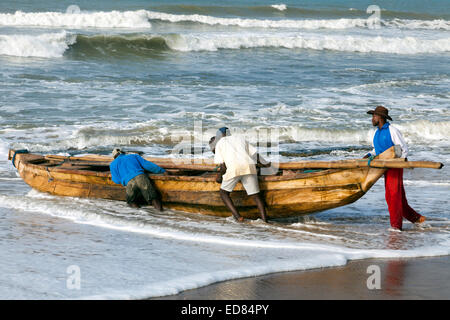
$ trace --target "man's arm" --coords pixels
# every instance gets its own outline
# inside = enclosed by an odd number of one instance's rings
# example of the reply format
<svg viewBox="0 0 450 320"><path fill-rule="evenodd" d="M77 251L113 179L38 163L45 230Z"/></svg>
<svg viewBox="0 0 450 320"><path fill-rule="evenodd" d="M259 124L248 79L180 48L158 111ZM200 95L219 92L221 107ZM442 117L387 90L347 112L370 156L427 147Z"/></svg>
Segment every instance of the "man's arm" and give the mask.
<svg viewBox="0 0 450 320"><path fill-rule="evenodd" d="M393 141L394 145L400 145L402 152L401 158L407 158L409 150L408 149L406 142L403 137L400 131L396 128L391 125L390 127L389 125L389 130L391 135L392 143Z"/></svg>
<svg viewBox="0 0 450 320"><path fill-rule="evenodd" d="M216 182L218 183L222 183L223 177L223 176L226 172L226 167L225 163L221 163L223 164L220 164L216 177Z"/></svg>
<svg viewBox="0 0 450 320"><path fill-rule="evenodd" d="M139 156L137 157L141 165L145 170L149 172L158 174L160 173L164 173L167 171L156 164L146 160Z"/></svg>
<svg viewBox="0 0 450 320"><path fill-rule="evenodd" d="M121 184L120 174L119 173L116 166L111 164L110 167L111 177L113 182L117 184Z"/></svg>
<svg viewBox="0 0 450 320"><path fill-rule="evenodd" d="M257 154L257 164L261 167L265 167L263 168L269 167L271 166L271 162L266 160L267 159L264 159L258 152Z"/></svg>

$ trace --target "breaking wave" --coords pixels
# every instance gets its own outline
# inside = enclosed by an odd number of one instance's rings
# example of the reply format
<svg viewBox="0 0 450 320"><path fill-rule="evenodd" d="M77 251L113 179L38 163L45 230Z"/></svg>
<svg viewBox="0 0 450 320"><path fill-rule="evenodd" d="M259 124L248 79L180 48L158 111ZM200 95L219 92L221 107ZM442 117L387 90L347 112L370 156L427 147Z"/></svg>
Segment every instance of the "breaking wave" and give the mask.
<svg viewBox="0 0 450 320"><path fill-rule="evenodd" d="M365 14L358 18L338 18L344 15L338 15L333 19L306 19L301 15L292 19L267 19L242 17L244 18L219 17L199 14L175 14L144 10L135 11L84 12L76 13L48 12L26 12L18 11L14 13L0 13L0 26L23 26L44 27L87 28L151 28L150 20L159 20L174 23L184 22L226 26L236 26L244 28L280 28L303 29L337 29L360 28L373 28L373 22ZM415 19L402 19L394 16L391 20L380 20L381 26L394 28L444 30L450 30L450 21L440 18L429 20ZM285 5L271 5L270 10L278 12L284 12L290 9Z"/></svg>
<svg viewBox="0 0 450 320"><path fill-rule="evenodd" d="M131 147L152 146L164 154L167 149L177 146L184 141L196 141L203 146L207 146L212 130L206 130L199 135L181 126L172 128L169 135L165 127L155 124L144 126L138 124L135 128L119 129L102 129L91 126L87 126L78 130L73 135L69 136L63 134L45 144L31 142L15 144L11 147L18 149L25 148L35 152L53 152L57 150L87 150L101 146L110 149L115 146L127 146ZM275 139L277 143L316 142L324 144L319 152L313 152L309 149L285 152L285 156L308 156L339 151L357 152L364 150L371 149L373 133L373 129L360 128L350 129L344 129L310 128L297 125L292 125L281 127L251 127L243 132L237 128L232 130L234 134L243 134L251 143L264 142L264 135L271 130L271 135L266 138ZM394 124L401 131L407 142L422 145L438 145L442 142L446 142L450 133L450 121L434 122L424 120L411 122ZM338 147L336 143L349 145L354 147ZM276 136L273 130L277 130Z"/></svg>
<svg viewBox="0 0 450 320"><path fill-rule="evenodd" d="M170 39L167 43L171 49L179 51L215 51L221 49L271 48L325 50L347 52L407 54L441 53L450 51L450 38L445 38L433 40L426 40L413 37L382 37L323 35L302 35L256 34L241 34L237 35L217 34L212 37L208 36L179 35Z"/></svg>
<svg viewBox="0 0 450 320"><path fill-rule="evenodd" d="M252 16L261 17L275 17L308 18L308 19L317 17L336 18L359 17L368 18L366 8L359 9L353 8L305 8L297 7L281 3L277 4L264 6L223 6L213 5L209 6L187 5L180 5L176 4L156 6L152 8L152 11L165 12L175 14L198 14L218 16L225 17L223 16L246 17ZM382 16L391 19L397 18L404 19L431 20L447 19L450 18L450 14L443 12L439 14L433 14L422 12L415 12L395 11L382 9Z"/></svg>
<svg viewBox="0 0 450 320"><path fill-rule="evenodd" d="M53 58L62 57L65 51L68 49L71 44L75 43L76 37L64 31L56 33L49 33L38 35L0 35L0 55L5 55L21 57L30 57Z"/></svg>
<svg viewBox="0 0 450 320"><path fill-rule="evenodd" d="M150 28L151 24L148 20L147 11L142 10L132 11L88 12L72 13L50 12L26 12L18 11L13 14L5 13L0 13L0 26L27 26L50 27L90 28Z"/></svg>
<svg viewBox="0 0 450 320"><path fill-rule="evenodd" d="M234 26L245 28L278 28L301 29L337 29L360 28L373 28L373 21L366 18L352 18L330 19L283 19L279 20L267 19L231 18L224 18L198 14L184 15L180 14L176 15L167 13L148 11L148 18L152 20L160 20L174 23L183 22L191 22L211 25ZM396 19L388 21L380 20L380 26L410 29L450 30L450 21L441 19L437 19L429 21L425 20Z"/></svg>
<svg viewBox="0 0 450 320"><path fill-rule="evenodd" d="M411 37L382 37L322 35L259 34L255 33L243 34L218 34L196 35L167 34L161 35L156 34L116 35L100 35L88 36L63 31L36 35L0 35L0 55L6 55L24 57L38 57L49 58L62 57L68 51L70 55L87 57L94 56L121 56L132 55L145 56L152 52L170 50L186 52L205 51L215 51L223 49L275 48L295 49L324 50L345 52L408 54L426 54L450 52L450 38L427 40Z"/></svg>

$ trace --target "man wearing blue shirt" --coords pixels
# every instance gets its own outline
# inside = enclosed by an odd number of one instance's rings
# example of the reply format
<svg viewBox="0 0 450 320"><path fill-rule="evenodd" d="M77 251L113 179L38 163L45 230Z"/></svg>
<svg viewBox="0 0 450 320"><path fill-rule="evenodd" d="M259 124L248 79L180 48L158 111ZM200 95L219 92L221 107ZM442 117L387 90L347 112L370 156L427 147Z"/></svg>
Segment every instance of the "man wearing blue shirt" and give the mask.
<svg viewBox="0 0 450 320"><path fill-rule="evenodd" d="M116 147L113 152L114 161L110 163L111 180L117 184L121 184L126 187L127 203L133 207L139 207L137 200L141 195L148 204L153 203L154 207L160 211L162 211L162 203L153 185L145 172L157 173L158 174L167 172L164 169L151 162L147 161L137 154L126 154Z"/></svg>
<svg viewBox="0 0 450 320"><path fill-rule="evenodd" d="M406 197L403 181L403 168L392 168L385 171L385 196L390 216L391 227L396 230L402 230L402 219L404 218L413 223L423 223L426 218L422 216L409 206ZM405 141L399 130L386 121L392 119L388 114L388 110L382 106L378 106L373 110L366 112L372 115L372 125L378 128L375 132L373 139L373 144L374 148L371 153L367 154L364 158L372 156L378 155L393 146L398 144L401 148L402 152L401 158L406 158L409 152Z"/></svg>

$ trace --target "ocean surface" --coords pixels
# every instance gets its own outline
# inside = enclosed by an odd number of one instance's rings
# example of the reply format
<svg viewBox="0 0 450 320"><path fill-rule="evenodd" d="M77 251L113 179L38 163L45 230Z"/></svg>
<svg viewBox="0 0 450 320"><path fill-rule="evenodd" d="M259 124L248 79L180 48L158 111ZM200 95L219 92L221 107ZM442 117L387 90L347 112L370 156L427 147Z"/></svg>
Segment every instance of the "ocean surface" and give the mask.
<svg viewBox="0 0 450 320"><path fill-rule="evenodd" d="M344 265L353 259L437 256L450 254L450 4L449 0L415 1L230 1L213 3L204 0L130 1L3 1L0 5L0 299L134 299L168 295L220 281L277 272ZM173 157L186 156L186 144L201 150L218 127L225 125L254 143L266 141L259 150L275 160L331 160L360 158L371 149L372 119L366 112L381 103L390 109L394 125L401 130L410 148L409 160L435 160L447 164L442 170L418 169L405 171L406 192L410 205L428 218L426 225L420 228L404 221L404 233L391 232L382 179L362 198L351 205L303 217L264 224L259 220L240 225L231 218L219 218L166 210L160 214L151 208L131 209L121 202L57 197L34 191L23 182L7 157L9 147L45 154L77 155L91 153L109 154L114 147L143 151L148 156ZM213 154L206 148L195 157L211 158Z"/></svg>

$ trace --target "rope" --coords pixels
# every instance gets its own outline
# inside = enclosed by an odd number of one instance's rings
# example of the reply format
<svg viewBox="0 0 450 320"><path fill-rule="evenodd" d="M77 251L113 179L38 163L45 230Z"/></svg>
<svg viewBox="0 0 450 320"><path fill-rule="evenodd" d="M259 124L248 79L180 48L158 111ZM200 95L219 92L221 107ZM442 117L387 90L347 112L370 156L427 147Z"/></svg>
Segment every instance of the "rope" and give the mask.
<svg viewBox="0 0 450 320"><path fill-rule="evenodd" d="M46 170L48 174L48 182L49 182L53 181L53 177L52 177L48 167L46 167Z"/></svg>
<svg viewBox="0 0 450 320"><path fill-rule="evenodd" d="M368 164L369 168L370 166L371 161L375 158L374 156L370 156L368 159Z"/></svg>
<svg viewBox="0 0 450 320"><path fill-rule="evenodd" d="M15 151L13 156L12 159L12 163L14 167L16 167L15 164L15 159L17 154L24 154L29 153L29 151L25 149L20 149L22 150L17 150Z"/></svg>

